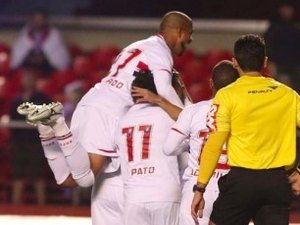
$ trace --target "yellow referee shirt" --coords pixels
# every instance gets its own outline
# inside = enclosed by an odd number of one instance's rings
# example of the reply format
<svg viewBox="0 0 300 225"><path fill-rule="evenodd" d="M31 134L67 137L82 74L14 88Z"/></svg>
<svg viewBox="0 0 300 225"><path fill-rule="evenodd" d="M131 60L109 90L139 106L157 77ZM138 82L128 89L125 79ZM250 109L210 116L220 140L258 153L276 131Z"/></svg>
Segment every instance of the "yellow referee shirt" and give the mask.
<svg viewBox="0 0 300 225"><path fill-rule="evenodd" d="M228 164L232 166L256 169L265 169L286 166L290 166L294 163L296 155L296 125L300 125L299 119L300 117L300 100L298 94L290 88L278 82L271 78L264 77L259 74L248 76L244 73L237 81L226 87L219 90L214 99L213 106L209 119L209 123L210 129L214 132L229 132L228 145Z"/></svg>

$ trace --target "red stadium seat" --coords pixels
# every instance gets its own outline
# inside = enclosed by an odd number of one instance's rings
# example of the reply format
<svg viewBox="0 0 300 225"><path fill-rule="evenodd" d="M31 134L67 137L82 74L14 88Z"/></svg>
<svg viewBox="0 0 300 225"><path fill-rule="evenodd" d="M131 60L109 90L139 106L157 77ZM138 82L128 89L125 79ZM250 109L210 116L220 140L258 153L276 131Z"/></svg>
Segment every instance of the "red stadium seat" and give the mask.
<svg viewBox="0 0 300 225"><path fill-rule="evenodd" d="M212 96L212 91L210 88L208 83L206 82L196 82L192 84L187 88L187 89L194 103L204 100L207 100L211 98Z"/></svg>
<svg viewBox="0 0 300 225"><path fill-rule="evenodd" d="M109 70L113 61L120 52L120 50L118 47L112 46L107 46L105 47L98 47L91 51L90 56L90 57L94 70L103 69Z"/></svg>
<svg viewBox="0 0 300 225"><path fill-rule="evenodd" d="M209 73L207 68L205 64L200 60L195 58L188 62L186 64L183 69L182 73L183 75L183 79L186 85L189 86L189 84L196 82L202 82L207 80L209 76L210 73Z"/></svg>
<svg viewBox="0 0 300 225"><path fill-rule="evenodd" d="M178 71L182 71L188 62L197 58L196 54L193 50L189 49L187 49L184 53L184 54L180 56L176 56L176 54L173 59L174 61L174 68L178 70Z"/></svg>
<svg viewBox="0 0 300 225"><path fill-rule="evenodd" d="M70 54L73 60L76 56L81 55L84 53L84 52L82 48L82 47L75 43L70 43L68 46Z"/></svg>
<svg viewBox="0 0 300 225"><path fill-rule="evenodd" d="M209 50L203 54L201 58L202 60L206 65L209 70L210 73L212 69L219 61L224 60L232 60L233 55L232 54L229 50Z"/></svg>
<svg viewBox="0 0 300 225"><path fill-rule="evenodd" d="M84 55L79 55L74 58L72 66L72 72L75 74L73 74L76 79L88 79L89 75L93 72L93 69L92 64L89 58L90 57L88 57Z"/></svg>

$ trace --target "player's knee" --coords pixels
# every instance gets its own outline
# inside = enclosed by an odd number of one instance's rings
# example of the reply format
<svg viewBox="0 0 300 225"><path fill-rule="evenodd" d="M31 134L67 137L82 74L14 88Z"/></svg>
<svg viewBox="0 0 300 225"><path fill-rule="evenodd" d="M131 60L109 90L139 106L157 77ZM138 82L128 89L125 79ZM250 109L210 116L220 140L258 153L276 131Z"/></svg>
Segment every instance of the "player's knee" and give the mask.
<svg viewBox="0 0 300 225"><path fill-rule="evenodd" d="M81 176L73 176L73 178L80 187L89 187L93 185L94 183L95 178L93 173L90 169L87 173Z"/></svg>

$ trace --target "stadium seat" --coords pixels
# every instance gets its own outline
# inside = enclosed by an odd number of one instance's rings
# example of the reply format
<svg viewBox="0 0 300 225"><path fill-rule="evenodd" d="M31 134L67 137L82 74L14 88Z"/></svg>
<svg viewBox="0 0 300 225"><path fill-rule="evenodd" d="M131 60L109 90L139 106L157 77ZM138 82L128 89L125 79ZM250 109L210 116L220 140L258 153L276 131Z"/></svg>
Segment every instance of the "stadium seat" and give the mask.
<svg viewBox="0 0 300 225"><path fill-rule="evenodd" d="M120 53L120 49L118 47L114 46L107 46L103 47L101 46L92 50L90 54L90 59L93 66L94 70L103 69L109 70L112 63L116 56Z"/></svg>
<svg viewBox="0 0 300 225"><path fill-rule="evenodd" d="M191 49L187 49L184 53L184 54L180 56L176 56L176 54L173 58L174 62L174 68L179 71L182 71L187 63L192 60L196 59L197 57L196 53L192 50Z"/></svg>

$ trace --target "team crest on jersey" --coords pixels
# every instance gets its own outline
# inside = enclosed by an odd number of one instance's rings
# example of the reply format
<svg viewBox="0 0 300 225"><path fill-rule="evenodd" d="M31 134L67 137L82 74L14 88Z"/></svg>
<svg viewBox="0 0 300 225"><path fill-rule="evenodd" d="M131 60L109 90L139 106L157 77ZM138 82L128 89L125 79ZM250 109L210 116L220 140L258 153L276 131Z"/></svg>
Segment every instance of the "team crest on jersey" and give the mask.
<svg viewBox="0 0 300 225"><path fill-rule="evenodd" d="M210 132L213 132L217 130L216 120L216 116L219 106L219 104L213 104L211 107L211 108L207 116L207 118L206 125Z"/></svg>

